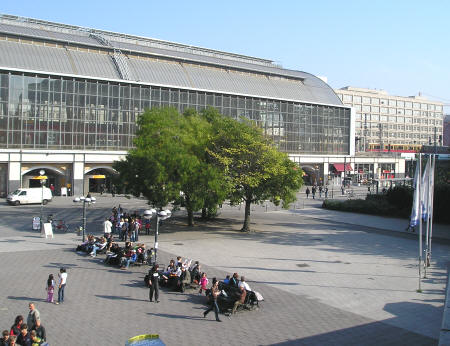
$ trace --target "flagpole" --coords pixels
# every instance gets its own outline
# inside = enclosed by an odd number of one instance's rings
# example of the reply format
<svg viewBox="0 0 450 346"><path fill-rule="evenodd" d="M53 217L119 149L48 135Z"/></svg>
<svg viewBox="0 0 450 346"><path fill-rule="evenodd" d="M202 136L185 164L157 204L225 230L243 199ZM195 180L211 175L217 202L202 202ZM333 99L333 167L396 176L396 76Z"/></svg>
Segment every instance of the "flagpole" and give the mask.
<svg viewBox="0 0 450 346"><path fill-rule="evenodd" d="M426 218L426 225L425 236L426 234L425 241L424 268L424 278L427 278L427 274L429 246L429 201L430 181L430 177L431 157L431 153L428 157L426 166L424 174L426 179L424 180L423 193L423 199L422 204L424 207Z"/></svg>
<svg viewBox="0 0 450 346"><path fill-rule="evenodd" d="M419 281L418 292L421 292L421 276L422 256L422 211L420 198L421 188L421 181L422 177L421 170L422 172L421 165L421 159L422 155L423 154L419 153L419 178L417 181L417 186L419 194L419 209L418 215L419 229Z"/></svg>
<svg viewBox="0 0 450 346"><path fill-rule="evenodd" d="M430 228L429 249L429 261L431 261L431 248L432 240L433 220L434 199L434 196L435 170L436 160L436 155L433 155L433 160L431 174L430 173L431 179L431 191L430 196L431 194L430 203L430 207L431 205L430 212Z"/></svg>

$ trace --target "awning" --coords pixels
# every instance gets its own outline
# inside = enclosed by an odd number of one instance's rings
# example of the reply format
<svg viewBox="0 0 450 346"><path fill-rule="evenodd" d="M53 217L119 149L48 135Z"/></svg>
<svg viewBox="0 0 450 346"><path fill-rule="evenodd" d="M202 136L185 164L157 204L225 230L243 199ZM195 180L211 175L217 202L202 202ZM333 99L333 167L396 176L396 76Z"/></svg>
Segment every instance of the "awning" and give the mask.
<svg viewBox="0 0 450 346"><path fill-rule="evenodd" d="M333 164L334 167L337 172L343 172L344 170L344 164L342 163L337 163ZM346 163L345 166L345 171L351 171L353 170L351 165L348 163Z"/></svg>

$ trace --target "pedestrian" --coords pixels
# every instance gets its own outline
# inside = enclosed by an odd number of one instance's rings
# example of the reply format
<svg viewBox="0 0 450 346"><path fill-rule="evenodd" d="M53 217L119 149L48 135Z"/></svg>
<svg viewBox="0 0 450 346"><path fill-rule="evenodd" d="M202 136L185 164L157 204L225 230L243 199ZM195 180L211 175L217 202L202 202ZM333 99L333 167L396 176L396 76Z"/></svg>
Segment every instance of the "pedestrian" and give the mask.
<svg viewBox="0 0 450 346"><path fill-rule="evenodd" d="M53 196L54 196L55 188L53 184L50 184L50 188L52 195Z"/></svg>
<svg viewBox="0 0 450 346"><path fill-rule="evenodd" d="M58 274L59 278L58 293L58 302L55 303L58 304L65 302L64 301L64 292L67 280L67 276L66 269L64 268L60 268L60 273Z"/></svg>
<svg viewBox="0 0 450 346"><path fill-rule="evenodd" d="M322 186L319 186L319 197L322 198L322 193L323 189Z"/></svg>
<svg viewBox="0 0 450 346"><path fill-rule="evenodd" d="M345 189L344 185L341 185L341 191L342 195L345 195Z"/></svg>
<svg viewBox="0 0 450 346"><path fill-rule="evenodd" d="M17 344L21 345L22 346L30 346L32 345L32 341L30 333L29 333L27 324L23 323L21 327L21 331L19 335L17 337Z"/></svg>
<svg viewBox="0 0 450 346"><path fill-rule="evenodd" d="M47 288L46 286L47 294L47 302L53 303L54 301L54 297L53 299L54 293L55 283L53 274L50 274L47 281Z"/></svg>
<svg viewBox="0 0 450 346"><path fill-rule="evenodd" d="M329 198L328 197L328 187L325 187L324 191L325 195L325 199Z"/></svg>
<svg viewBox="0 0 450 346"><path fill-rule="evenodd" d="M10 336L8 330L4 330L2 333L2 338L0 340L0 345L3 346L8 346L9 344L9 340Z"/></svg>
<svg viewBox="0 0 450 346"><path fill-rule="evenodd" d="M105 218L105 221L103 223L103 229L104 237L107 238L111 235L112 229L112 225L111 221L107 218Z"/></svg>
<svg viewBox="0 0 450 346"><path fill-rule="evenodd" d="M314 185L311 190L313 191L311 191L312 193L312 198L315 199L316 189L316 188Z"/></svg>
<svg viewBox="0 0 450 346"><path fill-rule="evenodd" d="M10 335L14 335L17 336L20 334L21 326L23 323L24 319L22 315L18 315L17 317L16 315L15 321L13 325L10 330Z"/></svg>
<svg viewBox="0 0 450 346"><path fill-rule="evenodd" d="M214 279L213 277L213 285L211 289L211 296L212 300L211 305L203 314L203 315L206 319L207 314L214 309L216 321L218 322L222 322L219 318L219 308L217 304L217 299L220 293L220 291L218 287L218 282L215 277Z"/></svg>
<svg viewBox="0 0 450 346"><path fill-rule="evenodd" d="M149 284L150 288L149 295L149 301L153 303L153 297L154 295L155 303L159 303L159 284L160 274L158 270L159 269L159 265L155 263L149 273Z"/></svg>
<svg viewBox="0 0 450 346"><path fill-rule="evenodd" d="M200 287L199 294L202 294L202 290L206 291L208 282L208 280L207 276L205 272L203 272L199 283Z"/></svg>
<svg viewBox="0 0 450 346"><path fill-rule="evenodd" d="M305 191L307 198L309 198L309 196L310 192L309 187L307 187L306 192Z"/></svg>
<svg viewBox="0 0 450 346"><path fill-rule="evenodd" d="M32 302L30 302L29 305L29 311L30 309L27 319L27 325L30 331L34 329L35 329L37 320L40 320L40 315L39 311L35 308L35 304Z"/></svg>
<svg viewBox="0 0 450 346"><path fill-rule="evenodd" d="M36 326L34 330L35 330L36 334L37 337L41 339L41 341L46 341L46 332L44 327L42 326L41 321L40 319L36 321Z"/></svg>

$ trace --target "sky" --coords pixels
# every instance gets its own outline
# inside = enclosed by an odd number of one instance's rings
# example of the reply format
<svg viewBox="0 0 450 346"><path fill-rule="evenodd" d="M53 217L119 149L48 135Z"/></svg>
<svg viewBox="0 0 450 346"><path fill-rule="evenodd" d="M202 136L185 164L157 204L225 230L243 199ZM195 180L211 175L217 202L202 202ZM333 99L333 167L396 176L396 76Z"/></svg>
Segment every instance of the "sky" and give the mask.
<svg viewBox="0 0 450 346"><path fill-rule="evenodd" d="M338 88L349 86L386 90L390 95L411 96L420 93L428 99L450 104L450 26L447 21L450 11L450 1L384 0L334 1L328 0L228 1L156 1L152 0L128 1L79 0L75 1L45 1L1 0L0 13L9 14L159 39L273 60L285 68L303 71L326 77L331 87ZM446 112L450 114L450 107L446 107Z"/></svg>

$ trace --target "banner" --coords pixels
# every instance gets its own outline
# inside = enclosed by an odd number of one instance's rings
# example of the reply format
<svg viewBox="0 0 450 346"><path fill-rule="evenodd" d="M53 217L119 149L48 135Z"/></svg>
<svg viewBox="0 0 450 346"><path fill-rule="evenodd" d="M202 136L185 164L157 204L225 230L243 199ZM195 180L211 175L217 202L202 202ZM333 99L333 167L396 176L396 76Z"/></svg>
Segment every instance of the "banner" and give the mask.
<svg viewBox="0 0 450 346"><path fill-rule="evenodd" d="M413 203L412 208L410 220L410 227L414 227L418 225L420 199L419 192L418 184L419 180L419 160L416 161L416 166L413 185L414 189L413 199Z"/></svg>

